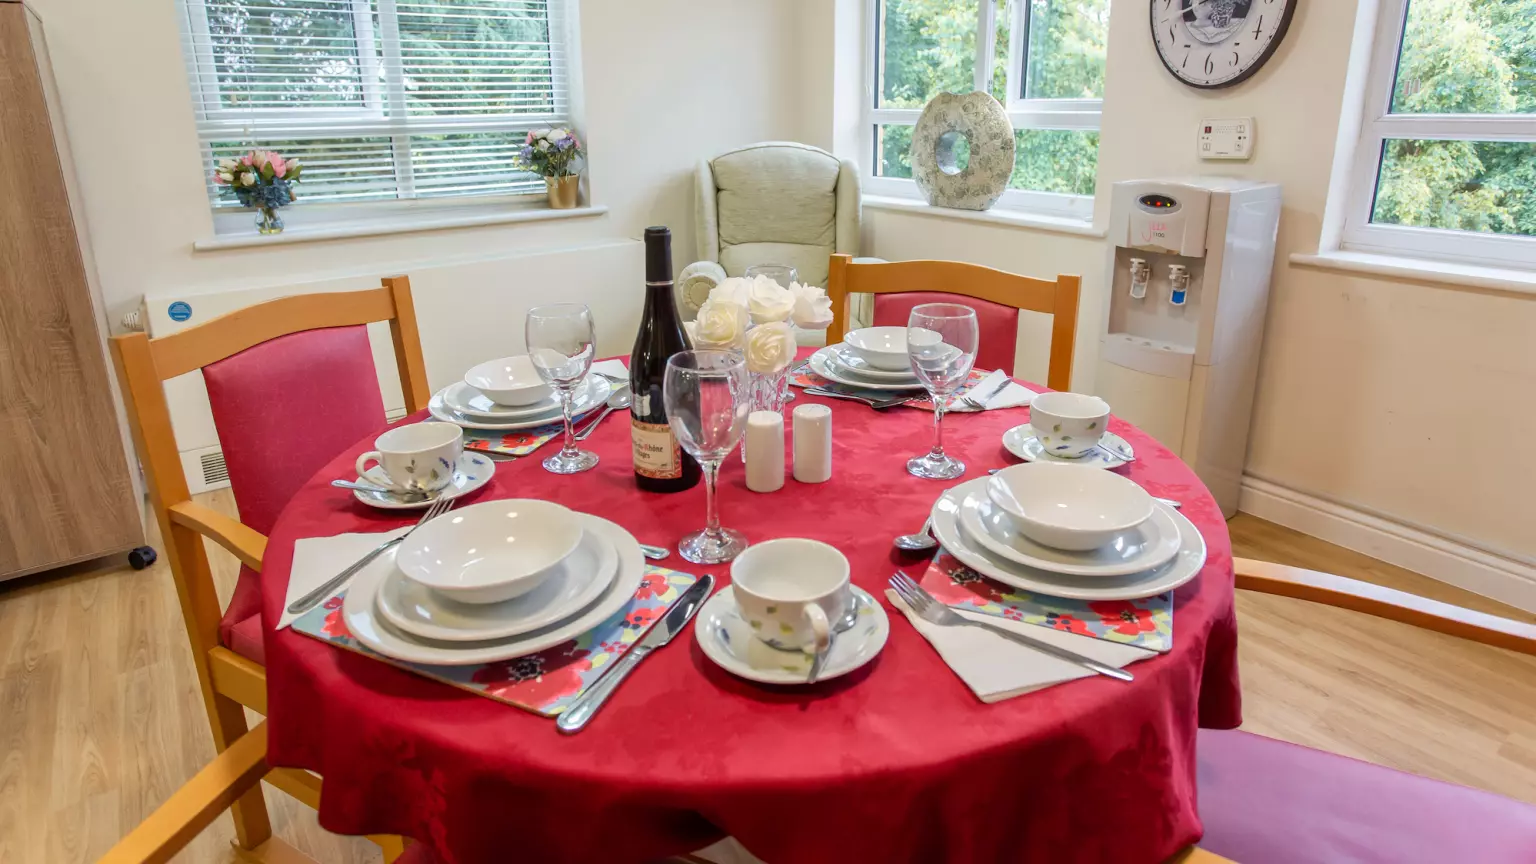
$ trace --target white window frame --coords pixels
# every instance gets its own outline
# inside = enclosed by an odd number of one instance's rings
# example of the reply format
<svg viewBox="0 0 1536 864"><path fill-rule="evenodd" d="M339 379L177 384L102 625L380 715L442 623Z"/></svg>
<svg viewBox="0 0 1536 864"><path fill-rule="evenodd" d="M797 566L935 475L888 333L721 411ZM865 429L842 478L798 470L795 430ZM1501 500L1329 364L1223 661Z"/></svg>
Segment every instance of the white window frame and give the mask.
<svg viewBox="0 0 1536 864"><path fill-rule="evenodd" d="M1024 55L1029 13L1029 0L1013 0L1006 87L1009 100L1005 107L1015 129L1100 130L1103 99L1021 99ZM887 0L865 0L865 48L863 110L860 147L871 159L864 177L865 191L877 195L921 200L922 196L913 180L877 175L879 156L875 131L877 125L916 125L923 109L877 108L880 87L879 74L880 55L879 40L880 5ZM1094 196L1044 192L1009 188L995 206L1002 209L1091 222L1093 215ZM996 0L977 0L977 31L973 89L990 92L992 60L995 52Z"/></svg>
<svg viewBox="0 0 1536 864"><path fill-rule="evenodd" d="M276 108L224 109L204 0L176 0L184 34L196 48L185 57L194 90L193 103L200 130L199 147L204 165L212 164L211 142L250 135L253 111L261 117L260 136L271 139L302 138L322 130L326 136L388 136L392 138L396 179L401 192L414 191L409 136L477 132L514 131L579 121L579 80L572 70L580 63L578 27L574 0L549 0L550 43L563 50L566 86L554 88L555 112L546 114L522 114L511 117L446 117L427 122L407 117L404 82L390 75L381 88L376 82L383 57L363 47L376 43L370 0L351 0L364 100L362 107L325 110ZM365 200L353 202L311 202L303 208L287 208L282 215L290 227L319 227L372 223L384 219L420 214L437 218L446 210L461 212L505 208L509 206L542 207L548 196L543 191L515 194L482 194ZM252 230L247 208L217 206L216 190L209 190L216 234L248 233ZM398 50L398 33L379 41L381 51ZM396 0L378 0L381 11L394 11ZM396 17L387 14L381 19L387 31Z"/></svg>
<svg viewBox="0 0 1536 864"><path fill-rule="evenodd" d="M1503 141L1536 141L1536 116L1403 114L1389 114L1410 0L1381 0L1361 125L1361 136L1355 151L1340 247L1347 251L1529 269L1536 269L1536 238L1445 229L1376 224L1371 221L1385 141L1392 139Z"/></svg>

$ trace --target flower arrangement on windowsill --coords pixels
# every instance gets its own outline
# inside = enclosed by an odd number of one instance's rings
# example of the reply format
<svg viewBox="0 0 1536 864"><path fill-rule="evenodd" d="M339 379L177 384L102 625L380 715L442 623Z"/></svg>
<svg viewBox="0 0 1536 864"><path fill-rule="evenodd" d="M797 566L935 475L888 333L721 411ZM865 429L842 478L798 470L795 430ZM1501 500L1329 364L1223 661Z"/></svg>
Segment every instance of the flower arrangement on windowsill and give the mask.
<svg viewBox="0 0 1536 864"><path fill-rule="evenodd" d="M257 227L261 234L280 234L284 226L277 210L297 198L292 185L300 181L303 168L298 160L286 160L277 152L252 150L238 159L223 159L214 173L214 183L224 188L221 192L232 194L243 206L258 209Z"/></svg>
<svg viewBox="0 0 1536 864"><path fill-rule="evenodd" d="M552 209L571 209L577 207L580 174L585 166L584 147L572 131L563 127L529 130L524 145L514 157L515 166L541 176L546 182L549 204Z"/></svg>

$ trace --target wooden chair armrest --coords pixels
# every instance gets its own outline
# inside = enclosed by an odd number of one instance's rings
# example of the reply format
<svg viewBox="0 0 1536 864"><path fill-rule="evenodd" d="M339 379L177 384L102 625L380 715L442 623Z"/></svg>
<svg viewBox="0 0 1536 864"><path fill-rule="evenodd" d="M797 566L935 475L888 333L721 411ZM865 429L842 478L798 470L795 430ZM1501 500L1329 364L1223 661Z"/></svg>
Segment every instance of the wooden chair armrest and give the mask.
<svg viewBox="0 0 1536 864"><path fill-rule="evenodd" d="M189 501L170 506L169 511L171 521L190 528L202 535L212 539L254 570L260 573L267 538L252 528L202 505Z"/></svg>
<svg viewBox="0 0 1536 864"><path fill-rule="evenodd" d="M1164 864L1235 864L1231 860L1207 851L1196 846L1192 846L1177 854Z"/></svg>
<svg viewBox="0 0 1536 864"><path fill-rule="evenodd" d="M1326 573L1249 559L1235 558L1236 588L1311 601L1363 613L1530 655L1536 655L1536 626L1476 611L1370 583Z"/></svg>
<svg viewBox="0 0 1536 864"><path fill-rule="evenodd" d="M268 735L265 721L241 737L194 776L143 822L100 859L99 864L158 864L169 860L243 794L258 783L268 771L266 760Z"/></svg>

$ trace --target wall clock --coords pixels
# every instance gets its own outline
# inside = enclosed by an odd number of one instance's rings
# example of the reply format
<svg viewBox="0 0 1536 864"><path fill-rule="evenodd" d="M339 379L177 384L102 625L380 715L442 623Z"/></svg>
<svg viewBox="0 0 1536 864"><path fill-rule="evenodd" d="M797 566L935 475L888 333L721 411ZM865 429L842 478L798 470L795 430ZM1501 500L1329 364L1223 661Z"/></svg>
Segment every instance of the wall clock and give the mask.
<svg viewBox="0 0 1536 864"><path fill-rule="evenodd" d="M1151 0L1151 27L1154 41L1163 64L1179 80L1195 88L1216 89L1231 86L1246 80L1267 62L1284 38L1299 0Z"/></svg>

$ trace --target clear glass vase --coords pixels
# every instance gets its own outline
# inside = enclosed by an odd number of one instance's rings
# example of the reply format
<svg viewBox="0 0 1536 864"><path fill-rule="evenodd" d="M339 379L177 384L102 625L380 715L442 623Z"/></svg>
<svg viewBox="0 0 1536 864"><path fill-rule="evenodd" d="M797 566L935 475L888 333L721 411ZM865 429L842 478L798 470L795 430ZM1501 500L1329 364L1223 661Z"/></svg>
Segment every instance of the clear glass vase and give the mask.
<svg viewBox="0 0 1536 864"><path fill-rule="evenodd" d="M259 207L256 224L260 233L265 235L281 233L284 229L284 223L278 213L278 207Z"/></svg>

